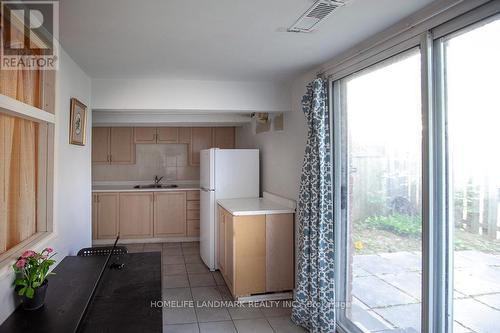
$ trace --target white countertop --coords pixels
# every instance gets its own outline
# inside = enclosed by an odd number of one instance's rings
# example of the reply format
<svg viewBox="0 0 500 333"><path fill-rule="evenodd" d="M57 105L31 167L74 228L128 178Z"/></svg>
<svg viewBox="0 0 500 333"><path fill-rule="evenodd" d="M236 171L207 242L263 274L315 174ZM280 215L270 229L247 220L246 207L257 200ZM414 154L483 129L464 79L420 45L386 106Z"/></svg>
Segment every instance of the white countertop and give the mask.
<svg viewBox="0 0 500 333"><path fill-rule="evenodd" d="M92 192L160 192L179 191L183 191L200 190L199 185L189 184L178 184L178 187L174 188L143 188L139 189L133 187L136 185L128 184L102 184L98 185L92 185Z"/></svg>
<svg viewBox="0 0 500 333"><path fill-rule="evenodd" d="M294 209L280 204L265 198L243 198L241 199L226 199L218 200L218 204L228 211L230 213L235 216L254 215L282 214L295 213Z"/></svg>

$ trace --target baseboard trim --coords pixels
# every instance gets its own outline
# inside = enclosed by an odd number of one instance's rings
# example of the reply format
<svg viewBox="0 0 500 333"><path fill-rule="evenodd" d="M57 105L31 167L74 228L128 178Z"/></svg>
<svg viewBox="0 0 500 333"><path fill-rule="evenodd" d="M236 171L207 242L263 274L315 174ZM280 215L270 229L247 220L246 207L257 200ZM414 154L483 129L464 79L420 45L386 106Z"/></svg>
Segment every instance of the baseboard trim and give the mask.
<svg viewBox="0 0 500 333"><path fill-rule="evenodd" d="M190 242L199 241L199 237L164 237L160 238L145 238L123 239L119 240L118 244L127 244L148 243L156 243L179 242ZM93 245L110 245L114 244L114 239L96 240L95 239L91 241Z"/></svg>
<svg viewBox="0 0 500 333"><path fill-rule="evenodd" d="M236 300L243 303L250 302L260 302L267 301L282 300L286 300L293 299L293 293L291 292L282 292L280 293L273 293L256 295L239 297L238 296Z"/></svg>

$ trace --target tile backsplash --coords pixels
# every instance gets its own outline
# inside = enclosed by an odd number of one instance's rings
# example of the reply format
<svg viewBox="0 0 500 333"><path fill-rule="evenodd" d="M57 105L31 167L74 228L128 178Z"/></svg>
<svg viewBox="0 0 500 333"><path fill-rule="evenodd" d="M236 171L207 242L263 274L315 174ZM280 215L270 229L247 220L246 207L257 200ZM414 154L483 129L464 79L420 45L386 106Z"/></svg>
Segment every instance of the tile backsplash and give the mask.
<svg viewBox="0 0 500 333"><path fill-rule="evenodd" d="M156 175L160 177L164 176L163 182L170 182L180 180L199 180L199 167L189 166L188 161L188 144L136 144L136 164L130 165L93 165L92 170L92 177L93 181L152 181Z"/></svg>

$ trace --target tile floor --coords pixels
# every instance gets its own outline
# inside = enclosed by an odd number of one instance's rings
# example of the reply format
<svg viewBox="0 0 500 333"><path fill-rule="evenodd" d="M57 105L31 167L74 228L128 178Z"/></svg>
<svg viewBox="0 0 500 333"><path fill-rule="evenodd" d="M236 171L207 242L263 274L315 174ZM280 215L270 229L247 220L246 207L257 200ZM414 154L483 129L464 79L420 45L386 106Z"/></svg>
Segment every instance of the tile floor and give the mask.
<svg viewBox="0 0 500 333"><path fill-rule="evenodd" d="M216 272L210 272L202 262L199 253L199 242L193 242L181 243L127 244L130 253L160 251L162 255L162 300L167 301L172 301L180 307L163 307L163 332L170 333L255 333L290 333L307 331L293 324L290 319L291 309L282 305L268 308L249 308L195 306L206 304L210 301L231 301L232 297L220 273ZM186 302L193 301L194 306L181 306Z"/></svg>

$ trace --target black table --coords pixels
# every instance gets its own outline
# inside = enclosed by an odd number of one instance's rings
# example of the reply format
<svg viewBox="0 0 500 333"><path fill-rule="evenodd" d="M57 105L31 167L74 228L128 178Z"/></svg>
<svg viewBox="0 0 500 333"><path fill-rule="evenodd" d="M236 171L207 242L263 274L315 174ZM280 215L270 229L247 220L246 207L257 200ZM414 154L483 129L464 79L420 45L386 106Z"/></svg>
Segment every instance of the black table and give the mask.
<svg viewBox="0 0 500 333"><path fill-rule="evenodd" d="M150 253L137 253L112 256L105 271L84 319L81 324L80 332L162 332L162 312L160 307L151 307L151 301L161 300L161 254L157 252ZM82 257L68 256L54 269L55 275L50 276L44 308L33 311L25 311L19 307L0 327L0 333L31 332L75 332L92 290L107 257ZM109 265L114 262L124 263L124 267L120 270L109 269Z"/></svg>

